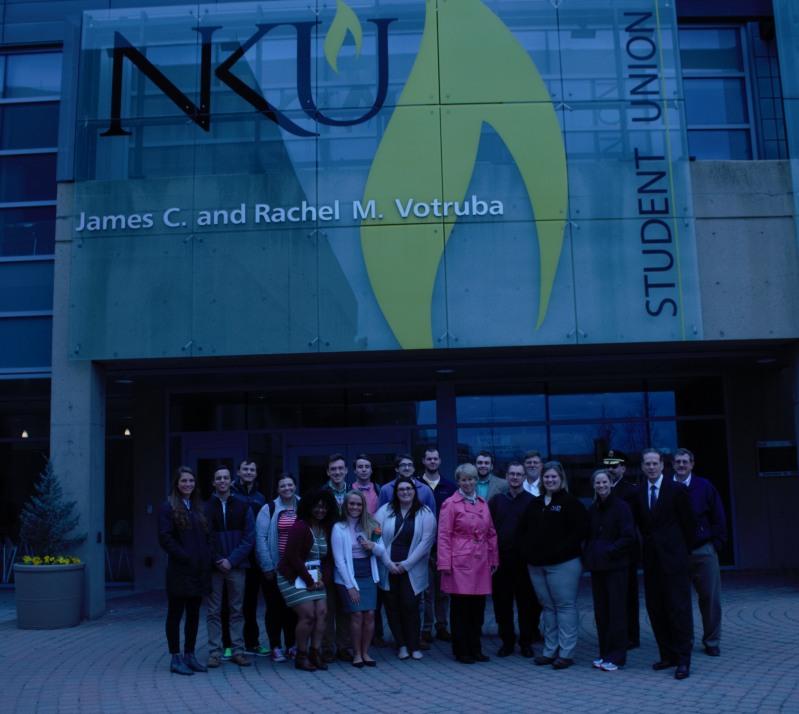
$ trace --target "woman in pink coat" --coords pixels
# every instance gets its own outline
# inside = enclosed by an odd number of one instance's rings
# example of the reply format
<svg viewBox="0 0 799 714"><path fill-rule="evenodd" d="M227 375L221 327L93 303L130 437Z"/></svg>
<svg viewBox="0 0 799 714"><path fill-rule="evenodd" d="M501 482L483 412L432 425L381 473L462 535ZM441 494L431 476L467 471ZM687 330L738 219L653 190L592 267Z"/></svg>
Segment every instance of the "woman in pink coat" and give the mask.
<svg viewBox="0 0 799 714"><path fill-rule="evenodd" d="M451 595L450 608L453 653L458 663L471 664L490 660L482 652L480 637L484 618L485 596L491 593L492 574L499 564L496 532L486 502L476 494L477 470L473 464L462 464L454 471L459 490L442 504L439 519L437 568L441 573L441 589Z"/></svg>

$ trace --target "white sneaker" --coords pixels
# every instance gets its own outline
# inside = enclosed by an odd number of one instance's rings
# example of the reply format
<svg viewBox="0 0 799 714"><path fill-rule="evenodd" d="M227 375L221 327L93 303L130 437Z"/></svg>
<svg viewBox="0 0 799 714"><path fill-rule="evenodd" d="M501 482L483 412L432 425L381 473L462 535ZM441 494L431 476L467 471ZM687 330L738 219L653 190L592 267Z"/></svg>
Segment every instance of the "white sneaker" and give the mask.
<svg viewBox="0 0 799 714"><path fill-rule="evenodd" d="M271 658L274 663L281 663L287 661L287 659L283 652L281 648L275 647L272 651Z"/></svg>
<svg viewBox="0 0 799 714"><path fill-rule="evenodd" d="M606 661L601 664L600 668L604 671L615 671L619 669L617 665L610 661Z"/></svg>
<svg viewBox="0 0 799 714"><path fill-rule="evenodd" d="M398 651L398 657L401 661L402 660L408 659L409 655L408 650L406 646L401 646Z"/></svg>
<svg viewBox="0 0 799 714"><path fill-rule="evenodd" d="M422 652L417 650L418 651L414 651L411 653L411 657L415 660L420 660L424 657L423 656Z"/></svg>
<svg viewBox="0 0 799 714"><path fill-rule="evenodd" d="M597 659L593 660L592 665L594 668L601 669L604 661L601 657Z"/></svg>

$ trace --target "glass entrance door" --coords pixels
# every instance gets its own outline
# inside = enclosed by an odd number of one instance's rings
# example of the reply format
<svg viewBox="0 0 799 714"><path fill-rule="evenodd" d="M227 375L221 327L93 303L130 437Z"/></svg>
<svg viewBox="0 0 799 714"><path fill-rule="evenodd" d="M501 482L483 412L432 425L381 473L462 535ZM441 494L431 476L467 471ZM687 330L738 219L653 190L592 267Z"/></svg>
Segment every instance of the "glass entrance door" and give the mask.
<svg viewBox="0 0 799 714"><path fill-rule="evenodd" d="M213 433L198 433L184 435L182 441L182 464L189 466L194 470L202 498L206 500L211 497L213 473L219 464L223 464L231 470L231 477L235 479L237 464L247 456L247 432L215 432Z"/></svg>

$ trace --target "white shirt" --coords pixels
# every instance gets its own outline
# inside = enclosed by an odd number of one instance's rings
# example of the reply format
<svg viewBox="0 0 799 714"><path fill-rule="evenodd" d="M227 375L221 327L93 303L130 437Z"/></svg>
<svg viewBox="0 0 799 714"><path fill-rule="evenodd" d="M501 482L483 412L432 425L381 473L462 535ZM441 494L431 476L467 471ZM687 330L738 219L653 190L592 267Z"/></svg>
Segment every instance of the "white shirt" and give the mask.
<svg viewBox="0 0 799 714"><path fill-rule="evenodd" d="M676 475L672 478L675 482L682 483L686 488L690 486L692 475L692 473L689 473L685 480L680 480Z"/></svg>
<svg viewBox="0 0 799 714"><path fill-rule="evenodd" d="M536 497L538 497L541 495L540 490L540 484L541 482L540 477L530 485L529 481L525 477L522 486L525 491L531 494Z"/></svg>

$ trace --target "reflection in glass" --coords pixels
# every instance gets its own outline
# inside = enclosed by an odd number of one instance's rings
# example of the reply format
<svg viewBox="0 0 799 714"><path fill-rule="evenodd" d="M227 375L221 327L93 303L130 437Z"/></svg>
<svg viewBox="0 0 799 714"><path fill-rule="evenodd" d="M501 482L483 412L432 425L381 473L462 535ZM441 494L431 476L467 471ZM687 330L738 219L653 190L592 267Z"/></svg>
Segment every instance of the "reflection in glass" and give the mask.
<svg viewBox="0 0 799 714"><path fill-rule="evenodd" d="M56 154L32 154L19 156L0 156L0 201L5 202L53 200L56 198Z"/></svg>
<svg viewBox="0 0 799 714"><path fill-rule="evenodd" d="M29 367L38 368L49 367L51 360L51 340L52 318L48 317L35 318L0 318L0 345L4 345L0 352L0 369L7 368L22 368Z"/></svg>
<svg viewBox="0 0 799 714"><path fill-rule="evenodd" d="M617 393L596 393L551 395L549 399L550 417L554 420L577 419L591 419L628 418L632 417L643 418L643 392L619 392Z"/></svg>
<svg viewBox="0 0 799 714"><path fill-rule="evenodd" d="M503 473L507 462L514 459L521 460L525 451L533 449L538 450L543 453L547 452L546 428L542 426L528 426L524 427L459 428L457 432L458 444L458 459L461 463L467 461L473 463L479 451L486 450L494 455L494 469L496 473Z"/></svg>
<svg viewBox="0 0 799 714"><path fill-rule="evenodd" d="M692 125L741 124L749 121L748 110L746 105L745 82L743 78L692 78L686 77L683 84L685 92L686 116L688 123Z"/></svg>
<svg viewBox="0 0 799 714"><path fill-rule="evenodd" d="M50 255L54 252L55 206L12 208L0 210L0 256L45 255Z"/></svg>
<svg viewBox="0 0 799 714"><path fill-rule="evenodd" d="M15 262L0 262L0 312L39 311L44 311L52 309L53 294L53 261Z"/></svg>
<svg viewBox="0 0 799 714"><path fill-rule="evenodd" d="M519 395L473 396L460 396L456 398L456 410L458 423L494 423L544 420L546 416L545 409L545 396L540 394L521 394Z"/></svg>
<svg viewBox="0 0 799 714"><path fill-rule="evenodd" d="M33 54L24 53L16 54L9 54L5 56L5 75L2 97L9 98L48 96L58 96L61 92L61 78L62 56L60 52L40 52Z"/></svg>

